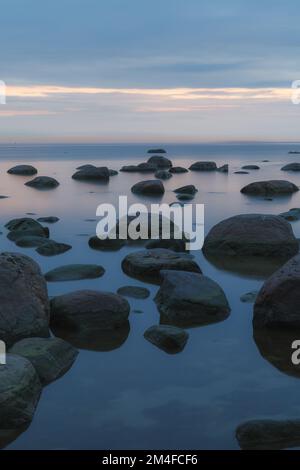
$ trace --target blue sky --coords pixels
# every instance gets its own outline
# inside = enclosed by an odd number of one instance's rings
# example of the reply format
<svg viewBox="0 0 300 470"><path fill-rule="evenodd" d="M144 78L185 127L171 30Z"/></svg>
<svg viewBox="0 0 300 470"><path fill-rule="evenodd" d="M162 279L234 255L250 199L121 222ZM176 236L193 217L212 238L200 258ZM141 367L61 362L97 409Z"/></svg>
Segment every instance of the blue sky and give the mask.
<svg viewBox="0 0 300 470"><path fill-rule="evenodd" d="M7 85L7 105L0 105L0 140L9 140L157 141L188 140L298 140L299 107L292 104L288 92L292 81L300 78L299 61L300 54L299 3L295 1L195 0L56 0L48 2L33 0L1 0L1 78ZM54 92L49 93L49 86L56 87ZM188 90L185 94L177 90Z"/></svg>

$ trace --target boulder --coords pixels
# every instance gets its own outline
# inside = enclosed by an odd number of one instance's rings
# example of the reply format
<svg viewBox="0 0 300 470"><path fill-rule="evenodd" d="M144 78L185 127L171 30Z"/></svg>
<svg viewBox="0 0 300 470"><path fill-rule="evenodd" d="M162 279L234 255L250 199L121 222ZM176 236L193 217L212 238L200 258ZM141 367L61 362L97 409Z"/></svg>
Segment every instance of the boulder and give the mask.
<svg viewBox="0 0 300 470"><path fill-rule="evenodd" d="M165 170L157 170L155 173L155 177L159 179L166 180L171 179L173 175L169 171Z"/></svg>
<svg viewBox="0 0 300 470"><path fill-rule="evenodd" d="M193 185L188 185L181 187L174 190L175 193L185 194L192 195L196 194L198 192L197 188Z"/></svg>
<svg viewBox="0 0 300 470"><path fill-rule="evenodd" d="M73 180L87 181L98 182L96 181L104 182L108 182L110 177L108 168L106 167L98 167L90 166L90 167L76 171L72 176Z"/></svg>
<svg viewBox="0 0 300 470"><path fill-rule="evenodd" d="M63 243L60 243L53 240L45 240L43 244L39 244L36 250L40 255L45 256L54 256L65 253L65 252L69 251L72 247L71 245Z"/></svg>
<svg viewBox="0 0 300 470"><path fill-rule="evenodd" d="M298 191L300 189L296 185L288 181L282 180L271 180L269 181L264 181L254 182L247 185L241 189L241 193L245 194L254 195L261 195L266 196L271 195L273 196L278 195L291 194Z"/></svg>
<svg viewBox="0 0 300 470"><path fill-rule="evenodd" d="M102 251L117 251L121 249L122 247L126 245L127 241L123 239L116 238L116 239L111 238L107 238L103 240L97 237L98 236L94 236L89 239L89 245L91 249Z"/></svg>
<svg viewBox="0 0 300 470"><path fill-rule="evenodd" d="M199 273L201 273L201 270L197 263L188 255L181 253L176 253L170 250L160 248L144 250L134 252L127 255L122 262L122 270L128 275L135 278L144 280L155 283L161 283L161 278L160 274L161 270L174 270L189 271Z"/></svg>
<svg viewBox="0 0 300 470"><path fill-rule="evenodd" d="M105 271L103 267L99 265L91 264L72 264L68 265L62 266L49 271L45 275L45 279L49 282L70 281L88 279L93 279L101 277Z"/></svg>
<svg viewBox="0 0 300 470"><path fill-rule="evenodd" d="M300 420L295 419L289 420L283 420L281 421L266 419L260 420L252 420L241 424L236 431L236 437L242 450L277 450L296 447L300 447Z"/></svg>
<svg viewBox="0 0 300 470"><path fill-rule="evenodd" d="M10 231L20 231L37 230L39 229L44 230L44 227L37 221L31 218L24 217L26 218L19 218L10 220L9 222L5 224L5 227Z"/></svg>
<svg viewBox="0 0 300 470"><path fill-rule="evenodd" d="M167 158L163 156L152 156L148 159L147 163L154 166L157 169L162 169L167 168L167 169L172 167L172 162Z"/></svg>
<svg viewBox="0 0 300 470"><path fill-rule="evenodd" d="M244 165L242 168L242 170L258 170L261 168L257 165L252 164L250 165Z"/></svg>
<svg viewBox="0 0 300 470"><path fill-rule="evenodd" d="M59 338L36 338L27 338L15 343L9 352L15 355L21 356L30 361L34 367L42 384L45 385L50 383L64 375L72 366L79 352L70 345L70 344Z"/></svg>
<svg viewBox="0 0 300 470"><path fill-rule="evenodd" d="M161 323L188 327L199 326L224 320L230 314L230 308L224 292L218 284L209 278L198 273L194 272L190 272L161 270L162 282L161 286L154 299L158 307L161 317Z"/></svg>
<svg viewBox="0 0 300 470"><path fill-rule="evenodd" d="M144 338L159 348L170 354L181 352L184 348L187 342L189 336L187 332L180 328L174 326L168 325L156 325L147 329L144 334Z"/></svg>
<svg viewBox="0 0 300 470"><path fill-rule="evenodd" d="M37 174L37 169L34 167L30 165L18 165L11 168L7 171L8 174L19 175L28 176Z"/></svg>
<svg viewBox="0 0 300 470"><path fill-rule="evenodd" d="M7 354L6 359L6 365L0 365L0 404L1 430L19 428L28 424L31 422L37 405L39 400L42 388L38 375L30 361L20 356L16 356L12 354Z"/></svg>
<svg viewBox="0 0 300 470"><path fill-rule="evenodd" d="M224 165L218 168L217 170L222 173L228 173L229 171L229 166L228 164L224 164Z"/></svg>
<svg viewBox="0 0 300 470"><path fill-rule="evenodd" d="M55 216L47 216L45 217L40 217L36 220L39 222L51 224L55 223L59 221L59 218Z"/></svg>
<svg viewBox="0 0 300 470"><path fill-rule="evenodd" d="M217 166L215 162L209 161L200 161L192 164L189 168L192 171L215 171L217 170Z"/></svg>
<svg viewBox="0 0 300 470"><path fill-rule="evenodd" d="M16 237L14 241L17 246L22 247L30 248L31 247L38 247L45 244L45 243L49 241L46 237L43 236L27 235L22 232L22 235ZM17 232L10 232L15 236Z"/></svg>
<svg viewBox="0 0 300 470"><path fill-rule="evenodd" d="M146 180L135 184L131 189L131 190L134 194L156 196L163 195L165 191L163 184L160 180Z"/></svg>
<svg viewBox="0 0 300 470"><path fill-rule="evenodd" d="M0 253L0 338L6 343L7 347L21 339L34 336L49 337L49 305L46 282L37 263L30 258L24 255L12 253Z"/></svg>
<svg viewBox="0 0 300 470"><path fill-rule="evenodd" d="M120 170L122 172L128 172L133 173L137 172L144 173L153 173L156 171L156 167L154 165L147 163L141 163L137 165L127 165L123 166Z"/></svg>
<svg viewBox="0 0 300 470"><path fill-rule="evenodd" d="M45 176L39 176L30 181L26 182L25 185L37 189L44 190L56 188L58 185L59 187L59 182L55 179L51 177Z"/></svg>
<svg viewBox="0 0 300 470"><path fill-rule="evenodd" d="M188 173L188 169L178 166L173 167L175 166L171 167L169 171L174 174Z"/></svg>
<svg viewBox="0 0 300 470"><path fill-rule="evenodd" d="M280 217L275 215L248 214L234 216L222 221L213 227L205 238L203 249L204 255L223 256L257 256L265 258L272 257L284 258L288 259L298 252L298 243L294 235L290 224Z"/></svg>
<svg viewBox="0 0 300 470"><path fill-rule="evenodd" d="M281 168L282 171L300 171L300 163L291 163L286 165Z"/></svg>
<svg viewBox="0 0 300 470"><path fill-rule="evenodd" d="M134 286L124 286L120 288L117 291L118 294L124 297L129 297L137 299L145 299L149 297L151 292L147 289L142 287Z"/></svg>
<svg viewBox="0 0 300 470"><path fill-rule="evenodd" d="M254 328L296 328L300 327L300 253L291 259L273 274L264 284L258 294L254 307L253 324Z"/></svg>
<svg viewBox="0 0 300 470"><path fill-rule="evenodd" d="M14 230L10 232L7 234L7 238L12 241L13 241L20 246L28 246L26 247L34 246L38 246L39 242L38 239L41 241L40 239L43 238L45 242L46 241L49 235L49 230L45 228L41 227L43 228L39 228L28 230L23 231L21 230ZM20 245L19 243L20 240Z"/></svg>

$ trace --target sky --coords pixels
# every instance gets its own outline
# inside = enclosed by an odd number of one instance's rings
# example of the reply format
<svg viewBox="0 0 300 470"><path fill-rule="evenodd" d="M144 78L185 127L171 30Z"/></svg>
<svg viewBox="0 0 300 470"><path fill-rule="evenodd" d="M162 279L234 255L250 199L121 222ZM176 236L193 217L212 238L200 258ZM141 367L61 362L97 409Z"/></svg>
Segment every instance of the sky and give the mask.
<svg viewBox="0 0 300 470"><path fill-rule="evenodd" d="M39 0L0 0L1 13L0 44L1 57L0 78L6 85L6 104L0 104L0 142L157 142L248 141L300 141L299 132L300 105L293 104L291 85L294 80L300 80L300 51L299 2L295 0L150 0L53 0L46 2Z"/></svg>

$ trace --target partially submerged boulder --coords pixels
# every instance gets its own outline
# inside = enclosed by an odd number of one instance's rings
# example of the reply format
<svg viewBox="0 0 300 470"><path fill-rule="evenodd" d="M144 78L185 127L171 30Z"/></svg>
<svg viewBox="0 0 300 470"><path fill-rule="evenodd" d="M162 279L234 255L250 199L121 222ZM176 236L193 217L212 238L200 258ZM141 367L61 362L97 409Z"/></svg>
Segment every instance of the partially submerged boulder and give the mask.
<svg viewBox="0 0 300 470"><path fill-rule="evenodd" d="M147 289L143 287L135 286L122 286L124 287L120 287L117 291L118 294L125 297L129 297L137 299L145 299L149 297L151 292Z"/></svg>
<svg viewBox="0 0 300 470"><path fill-rule="evenodd" d="M270 180L268 181L264 181L254 182L247 185L241 189L241 193L245 194L254 195L261 195L265 196L272 195L272 196L281 195L291 194L300 190L295 184L285 180Z"/></svg>
<svg viewBox="0 0 300 470"><path fill-rule="evenodd" d="M154 166L157 169L171 168L172 166L172 162L167 158L163 156L152 156L148 159L147 163Z"/></svg>
<svg viewBox="0 0 300 470"><path fill-rule="evenodd" d="M96 181L104 182L108 182L110 177L109 171L107 167L100 167L88 166L83 169L79 170L72 175L73 180L87 181L98 182Z"/></svg>
<svg viewBox="0 0 300 470"><path fill-rule="evenodd" d="M146 162L135 165L126 165L121 168L120 171L123 172L136 173L134 172L147 173L153 173L157 170L156 166Z"/></svg>
<svg viewBox="0 0 300 470"><path fill-rule="evenodd" d="M159 179L166 180L171 179L173 175L169 171L165 170L157 170L155 173L155 177Z"/></svg>
<svg viewBox="0 0 300 470"><path fill-rule="evenodd" d="M165 190L163 184L160 180L145 180L147 181L143 181L136 183L133 187L132 185L131 191L135 194L151 196L159 196L164 194Z"/></svg>
<svg viewBox="0 0 300 470"><path fill-rule="evenodd" d="M174 166L169 169L170 172L176 174L187 173L188 171L189 170L185 168L180 166L175 166L174 168Z"/></svg>
<svg viewBox="0 0 300 470"><path fill-rule="evenodd" d="M54 178L46 176L39 176L30 181L26 182L25 185L37 189L44 190L53 189L59 186L59 182Z"/></svg>
<svg viewBox="0 0 300 470"><path fill-rule="evenodd" d="M280 169L283 171L300 171L300 163L290 163L286 165L285 165Z"/></svg>
<svg viewBox="0 0 300 470"><path fill-rule="evenodd" d="M193 195L197 193L198 192L197 188L193 185L185 185L187 186L180 187L174 190L175 193L184 194Z"/></svg>
<svg viewBox="0 0 300 470"><path fill-rule="evenodd" d="M189 168L192 171L215 171L217 170L217 166L215 162L211 161L200 161L192 164Z"/></svg>
<svg viewBox="0 0 300 470"><path fill-rule="evenodd" d="M34 167L30 165L18 165L11 168L7 171L8 174L17 175L28 176L32 175L37 174L37 169Z"/></svg>
<svg viewBox="0 0 300 470"><path fill-rule="evenodd" d="M45 275L45 279L49 282L72 281L77 280L90 279L94 279L102 276L105 271L103 267L99 265L93 264L71 264L55 268L49 271Z"/></svg>
<svg viewBox="0 0 300 470"><path fill-rule="evenodd" d="M147 340L159 348L170 354L174 354L182 351L186 344L189 336L187 332L180 328L169 325L156 325L149 328L145 331L144 336Z"/></svg>

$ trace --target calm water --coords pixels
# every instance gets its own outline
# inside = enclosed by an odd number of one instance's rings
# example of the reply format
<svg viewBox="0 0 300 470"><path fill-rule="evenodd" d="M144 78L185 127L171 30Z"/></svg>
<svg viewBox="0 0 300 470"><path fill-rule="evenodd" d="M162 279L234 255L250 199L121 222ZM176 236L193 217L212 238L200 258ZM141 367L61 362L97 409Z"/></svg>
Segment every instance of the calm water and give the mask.
<svg viewBox="0 0 300 470"><path fill-rule="evenodd" d="M123 165L145 160L147 147L142 145L0 146L0 194L9 195L9 199L0 200L1 246L2 250L23 252L33 257L40 265L43 271L68 263L99 263L105 267L106 273L101 279L49 284L50 296L84 288L114 291L124 285L143 285L151 289L151 298L146 300L130 300L132 310L139 309L144 313L130 313L130 334L111 345L112 350L104 352L82 349L72 369L62 378L44 389L33 422L27 430L8 445L8 449L164 449L225 449L238 448L234 430L243 421L256 418L270 418L279 419L300 417L299 379L290 374L289 365L281 360L281 371L259 353L267 348L269 355L276 354L276 341L266 343L263 337L254 342L252 326L252 305L240 302L240 295L260 287L263 281L262 276L228 271L210 264L199 251L193 253L205 274L219 283L228 297L232 310L228 319L221 323L189 330L190 338L184 352L169 356L143 339L143 332L150 326L159 322L159 316L153 300L157 287L128 278L119 268L125 255L136 248L126 247L118 252L104 253L91 250L88 246L88 236L95 234L96 222L85 220L94 218L97 205L103 202L116 202L119 194L128 194L130 203L143 200L130 193L130 187L139 180L152 178L148 175L122 173L110 179L109 185L98 185L76 182L70 178L77 165L84 163L93 163L118 169ZM223 218L242 213L278 213L300 205L300 192L291 197L267 201L262 198L249 198L239 193L242 186L255 180L272 179L287 179L299 185L299 175L280 172L283 163L297 161L297 155L287 155L288 150L298 148L294 144L221 145L168 145L168 155L174 164L188 167L191 162L199 160L215 160L219 164L230 163L230 175L218 173L189 173L175 176L165 183L166 192L162 200L169 203L176 200L172 190L185 184L195 184L199 191L194 202L205 203L205 232ZM23 216L29 212L37 213L36 217L54 215L61 219L58 223L50 226L51 239L72 244L73 249L65 254L50 258L41 257L32 249L20 249L7 239L4 224L10 219ZM56 190L39 192L22 184L30 178L7 175L6 170L18 162L31 163L37 167L40 175L54 176L61 184ZM262 168L247 175L232 174L246 163L258 163ZM300 238L300 223L292 223L295 235ZM267 158L270 162L262 163Z"/></svg>

